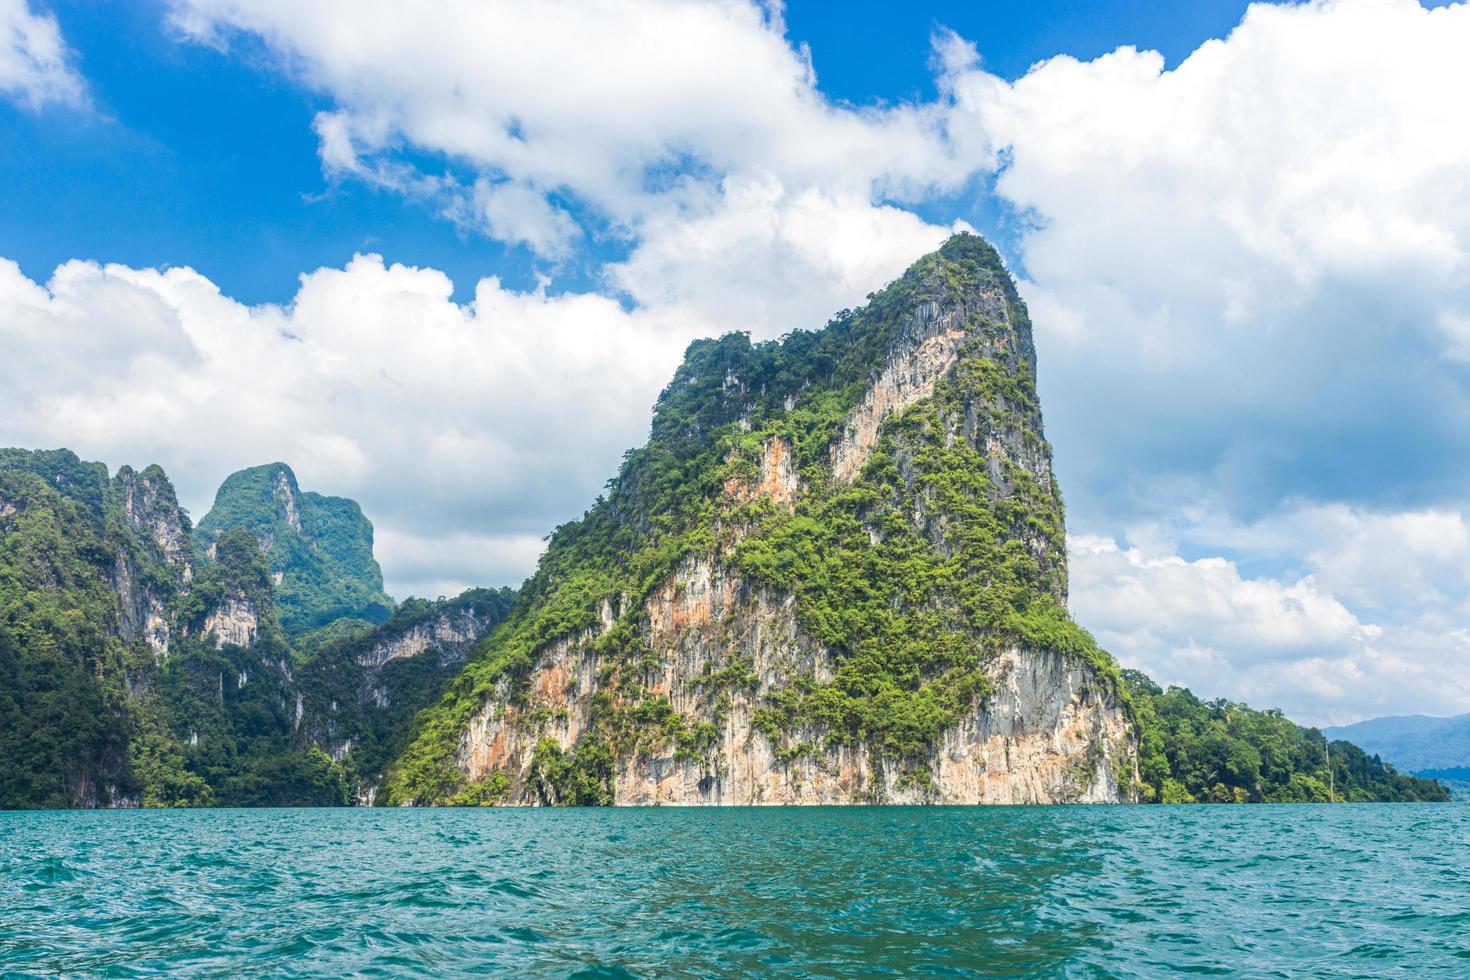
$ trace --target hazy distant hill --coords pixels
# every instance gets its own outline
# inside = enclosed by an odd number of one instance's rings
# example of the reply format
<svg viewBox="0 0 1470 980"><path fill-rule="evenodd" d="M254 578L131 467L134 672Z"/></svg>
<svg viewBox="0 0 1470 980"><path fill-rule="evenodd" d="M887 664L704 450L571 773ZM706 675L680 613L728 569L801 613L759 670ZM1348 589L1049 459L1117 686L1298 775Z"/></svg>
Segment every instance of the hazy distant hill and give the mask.
<svg viewBox="0 0 1470 980"><path fill-rule="evenodd" d="M1417 772L1430 769L1450 769L1470 767L1470 713L1447 718L1420 715L1394 716L1366 720L1353 725L1325 729L1324 733L1331 738L1349 741L1399 768Z"/></svg>

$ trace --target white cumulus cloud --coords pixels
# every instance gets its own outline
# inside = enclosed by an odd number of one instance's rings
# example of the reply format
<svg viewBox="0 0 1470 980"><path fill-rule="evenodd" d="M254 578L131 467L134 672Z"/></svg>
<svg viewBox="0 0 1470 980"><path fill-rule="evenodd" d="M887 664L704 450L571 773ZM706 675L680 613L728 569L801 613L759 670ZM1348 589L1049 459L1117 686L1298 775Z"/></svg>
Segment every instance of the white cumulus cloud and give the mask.
<svg viewBox="0 0 1470 980"><path fill-rule="evenodd" d="M1188 560L1179 555L1167 529L1142 529L1141 542L1125 547L1109 536L1075 535L1070 539L1073 614L1128 666L1141 668L1162 682L1183 684L1208 697L1222 694L1288 710L1294 717L1321 724L1348 723L1368 716L1398 713L1458 713L1470 710L1470 525L1463 514L1442 511L1370 512L1331 505L1306 506L1250 526L1229 526L1212 517L1214 531L1201 536L1215 545L1225 544L1261 560L1297 560L1300 564L1272 574L1244 572L1237 561L1217 556Z"/></svg>
<svg viewBox="0 0 1470 980"><path fill-rule="evenodd" d="M197 517L208 506L213 490L230 470L278 458L291 463L306 488L357 498L377 525L391 591L439 594L455 584L515 584L529 570L548 529L579 514L628 448L646 436L650 407L696 330L684 322L626 310L602 296L514 293L492 278L480 281L470 304L453 303L451 282L438 271L393 265L367 254L340 268L307 273L287 307L241 305L192 269L146 270L76 261L61 266L47 283L32 282L10 261L0 265L0 444L63 446L113 464L163 462Z"/></svg>
<svg viewBox="0 0 1470 980"><path fill-rule="evenodd" d="M778 7L739 1L601 0L534 4L442 1L421 5L259 2L178 0L171 18L186 38L223 45L243 31L260 38L279 55L281 67L336 102L315 121L324 169L426 198L455 220L555 261L582 237L563 200L593 216L602 234L627 243L628 257L609 272L608 281L641 306L676 300L699 308L710 321L769 337L820 322L841 307L849 307L959 226L930 224L887 203L959 187L974 165L941 152L945 118L940 106L907 104L865 109L834 105L820 93L807 54L786 42ZM444 158L452 175L420 173L408 158L426 151Z"/></svg>
<svg viewBox="0 0 1470 980"><path fill-rule="evenodd" d="M1175 507L1192 495L1213 495L1240 513L1283 506L1290 498L1340 496L1359 502L1464 500L1470 479L1464 325L1470 312L1470 127L1463 125L1463 95L1470 87L1470 5L1425 9L1413 0L1320 0L1294 5L1254 4L1228 38L1208 41L1172 69L1158 53L1125 47L1088 62L1059 55L1010 83L968 65L966 43L949 37L945 89L953 100L949 131L978 133L995 152L996 192L1023 217L1018 249L1039 334L1043 391L1070 496L1084 517L1107 521Z"/></svg>
<svg viewBox="0 0 1470 980"><path fill-rule="evenodd" d="M26 0L0 0L0 94L33 109L52 103L79 106L86 103L86 84L70 63L70 55L54 15L33 10Z"/></svg>

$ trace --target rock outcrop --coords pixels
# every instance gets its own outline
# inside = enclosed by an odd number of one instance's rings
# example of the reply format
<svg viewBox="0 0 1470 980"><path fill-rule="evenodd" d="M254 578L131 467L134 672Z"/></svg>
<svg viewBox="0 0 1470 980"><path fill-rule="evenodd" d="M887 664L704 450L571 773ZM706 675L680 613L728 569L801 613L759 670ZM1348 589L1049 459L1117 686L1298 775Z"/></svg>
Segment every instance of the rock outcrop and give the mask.
<svg viewBox="0 0 1470 980"><path fill-rule="evenodd" d="M162 563L175 572L181 582L188 582L192 576L191 525L179 505L174 488L162 470L155 465L139 473L128 466L121 467L113 480L113 487L124 519L130 527L155 547Z"/></svg>
<svg viewBox="0 0 1470 980"><path fill-rule="evenodd" d="M966 328L974 312L959 303L942 306L936 300L920 303L906 322L881 371L864 394L858 408L851 413L832 452L832 470L836 478L849 483L855 480L868 460L877 441L880 426L889 416L933 395L935 385L955 364L963 344L970 336ZM1003 321L1006 315L1003 300L993 290L980 294L986 302L986 313Z"/></svg>
<svg viewBox="0 0 1470 980"><path fill-rule="evenodd" d="M375 672L391 661L414 657L433 650L441 663L447 666L462 664L468 649L485 636L504 617L470 604L458 605L445 604L444 608L435 615L400 632L386 628L378 631L372 644L358 654L358 663Z"/></svg>
<svg viewBox="0 0 1470 980"><path fill-rule="evenodd" d="M202 629L202 635L213 643L217 650L229 645L248 648L254 645L259 631L259 616L254 602L245 596L229 596L206 616Z"/></svg>
<svg viewBox="0 0 1470 980"><path fill-rule="evenodd" d="M155 466L138 473L125 467L111 480L105 464L84 461L68 450L0 450L0 649L7 696L0 698L0 806L128 806L142 802L146 788L136 769L135 743L171 752L178 745L161 721L157 690L174 642L175 611L190 578L187 556L189 525L163 472ZM151 774L174 773L174 765L146 759ZM174 782L178 800L189 798L187 775Z"/></svg>
<svg viewBox="0 0 1470 980"><path fill-rule="evenodd" d="M604 501L554 536L524 603L470 665L389 775L387 793L394 802L681 804L980 803L1120 802L1135 794L1136 744L1113 664L1068 618L1062 509L1035 392L1035 354L1025 309L994 251L972 236L958 236L856 312L842 314L824 331L755 347L739 336L696 343L658 405L649 446L631 453Z"/></svg>
<svg viewBox="0 0 1470 980"><path fill-rule="evenodd" d="M0 450L0 585L0 738L0 806L68 806L340 804L369 797L376 775L400 744L416 712L435 699L473 645L504 617L512 593L472 590L450 601L411 600L381 627L359 620L338 621L292 649L277 618L276 594L286 582L267 560L276 545L289 557L309 552L295 571L355 568L364 575L308 579L317 608L356 608L382 584L371 556L371 528L354 502L302 493L285 467L266 467L259 480L236 480L198 558L191 523L162 469L121 467L110 479L105 463L83 461L69 451ZM270 517L259 529L248 528L252 504L263 504ZM364 639L361 648L329 644L329 638Z"/></svg>
<svg viewBox="0 0 1470 980"><path fill-rule="evenodd" d="M120 518L125 540L118 553L113 582L118 601L118 630L127 643L144 642L159 662L168 655L173 629L168 605L188 587L193 578L190 521L178 503L175 490L162 469L153 464L140 472L125 464L111 480L110 510Z"/></svg>
<svg viewBox="0 0 1470 980"><path fill-rule="evenodd" d="M117 604L117 632L126 643L145 643L152 652L157 663L167 656L170 647L171 627L165 601L168 596L144 582L135 574L133 558L125 550L119 549L111 581Z"/></svg>

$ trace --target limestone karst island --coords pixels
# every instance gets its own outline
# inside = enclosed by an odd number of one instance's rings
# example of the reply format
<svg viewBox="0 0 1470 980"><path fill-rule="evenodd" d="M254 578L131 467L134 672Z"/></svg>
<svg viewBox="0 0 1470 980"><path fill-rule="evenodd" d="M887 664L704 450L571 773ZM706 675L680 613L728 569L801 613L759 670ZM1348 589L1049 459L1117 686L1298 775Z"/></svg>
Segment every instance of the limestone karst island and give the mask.
<svg viewBox="0 0 1470 980"><path fill-rule="evenodd" d="M394 601L384 593L369 521L353 501L302 491L288 465L275 463L233 474L194 528L161 469L108 471L65 450L0 452L3 588L0 801L10 806L441 805L1285 802L1447 799L1445 790L1281 717L1159 686L1118 664L1070 617L1063 509L1036 390L1037 361L1027 311L997 253L976 235L960 234L826 327L755 345L742 333L693 343L654 409L651 432L581 519L554 529L536 572L518 591L475 589L453 599Z"/></svg>

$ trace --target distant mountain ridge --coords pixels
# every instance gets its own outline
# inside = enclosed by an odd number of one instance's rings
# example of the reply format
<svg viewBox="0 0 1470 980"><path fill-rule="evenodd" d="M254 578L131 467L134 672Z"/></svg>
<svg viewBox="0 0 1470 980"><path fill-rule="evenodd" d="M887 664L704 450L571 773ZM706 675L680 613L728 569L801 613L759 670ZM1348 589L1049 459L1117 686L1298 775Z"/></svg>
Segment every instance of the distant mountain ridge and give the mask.
<svg viewBox="0 0 1470 980"><path fill-rule="evenodd" d="M1410 771L1462 769L1470 766L1470 713L1456 716L1442 717L1415 715L1382 717L1323 730L1329 737L1349 741L1399 768Z"/></svg>
<svg viewBox="0 0 1470 980"><path fill-rule="evenodd" d="M301 493L283 463L233 476L200 542L163 469L122 467L109 479L107 466L62 450L0 449L0 808L39 807L334 805L371 800L378 774L402 744L417 711L434 700L473 646L502 620L515 594L510 590L472 590L450 601L410 599L397 608L381 590L381 574L371 552L372 528L353 501ZM387 621L339 618L297 641L282 629L279 607L283 599L308 619L342 610Z"/></svg>

